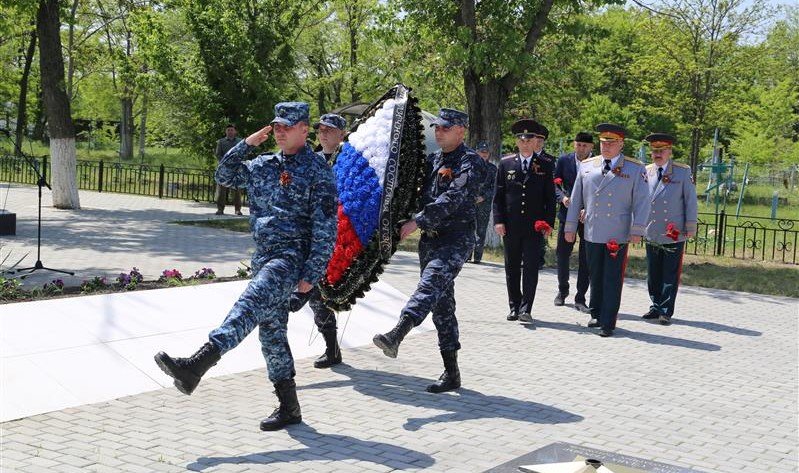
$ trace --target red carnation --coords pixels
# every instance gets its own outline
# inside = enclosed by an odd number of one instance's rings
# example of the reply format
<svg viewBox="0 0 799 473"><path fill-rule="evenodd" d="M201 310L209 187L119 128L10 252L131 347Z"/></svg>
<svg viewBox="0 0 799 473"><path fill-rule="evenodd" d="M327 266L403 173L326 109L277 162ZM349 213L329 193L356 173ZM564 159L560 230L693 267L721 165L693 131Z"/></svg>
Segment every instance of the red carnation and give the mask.
<svg viewBox="0 0 799 473"><path fill-rule="evenodd" d="M561 186L563 183L563 179L561 178L555 178L553 181L556 186Z"/></svg>
<svg viewBox="0 0 799 473"><path fill-rule="evenodd" d="M616 258L620 249L620 246L616 240L617 239L610 239L606 244L607 249L609 250L609 254L611 258Z"/></svg>
<svg viewBox="0 0 799 473"><path fill-rule="evenodd" d="M542 220L537 220L534 224L534 228L536 232L540 232L544 234L545 234L551 231L551 227L546 221Z"/></svg>
<svg viewBox="0 0 799 473"><path fill-rule="evenodd" d="M674 223L670 223L667 225L666 232L666 236L674 241L677 241L681 232L679 231Z"/></svg>

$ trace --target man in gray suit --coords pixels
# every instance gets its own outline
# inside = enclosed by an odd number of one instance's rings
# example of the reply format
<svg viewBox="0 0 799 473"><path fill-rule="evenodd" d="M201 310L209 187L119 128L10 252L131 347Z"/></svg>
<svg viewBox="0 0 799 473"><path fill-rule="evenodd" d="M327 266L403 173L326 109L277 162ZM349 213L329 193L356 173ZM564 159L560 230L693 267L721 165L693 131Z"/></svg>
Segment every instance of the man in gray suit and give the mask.
<svg viewBox="0 0 799 473"><path fill-rule="evenodd" d="M643 319L658 319L661 324L669 326L674 310L674 306L681 274L685 240L695 235L697 227L697 197L690 166L672 161L672 147L675 140L673 136L662 133L652 133L645 138L650 146L653 163L646 167L649 184L651 210L646 231L646 248L648 268L648 291L652 303L648 312L643 315Z"/></svg>
<svg viewBox="0 0 799 473"><path fill-rule="evenodd" d="M599 336L610 337L615 329L627 256L628 243L640 243L648 221L649 205L646 170L642 162L622 155L626 130L618 125L604 123L597 126L599 134L601 155L583 162L580 167L571 196L572 201L567 213L564 239L569 243L574 242L579 221L580 210L585 209L584 240L590 275L590 298L589 309L592 317L588 324L589 327L600 327Z"/></svg>

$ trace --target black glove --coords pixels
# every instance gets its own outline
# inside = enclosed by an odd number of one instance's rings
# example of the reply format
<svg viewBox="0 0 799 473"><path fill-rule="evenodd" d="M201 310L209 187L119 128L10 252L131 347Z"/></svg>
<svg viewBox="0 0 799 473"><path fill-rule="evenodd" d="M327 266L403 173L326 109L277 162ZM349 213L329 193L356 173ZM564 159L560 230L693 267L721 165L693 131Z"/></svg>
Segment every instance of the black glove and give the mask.
<svg viewBox="0 0 799 473"><path fill-rule="evenodd" d="M304 293L296 291L292 292L289 299L289 308L290 312L296 312L302 309L302 308L308 301L312 295L313 289Z"/></svg>

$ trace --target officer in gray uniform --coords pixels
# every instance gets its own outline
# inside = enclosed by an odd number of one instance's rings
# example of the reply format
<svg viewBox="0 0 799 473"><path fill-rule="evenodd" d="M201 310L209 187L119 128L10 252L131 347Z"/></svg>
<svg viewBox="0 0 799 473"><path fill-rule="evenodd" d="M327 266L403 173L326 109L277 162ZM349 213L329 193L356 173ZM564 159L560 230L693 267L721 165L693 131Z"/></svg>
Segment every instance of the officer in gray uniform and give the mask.
<svg viewBox="0 0 799 473"><path fill-rule="evenodd" d="M250 197L250 224L256 244L256 250L252 258L253 278L220 326L209 333L209 341L189 358L172 358L162 351L155 355L155 361L164 372L175 379L175 386L184 394L191 394L207 370L218 362L222 355L234 348L257 326L270 381L274 384L280 406L260 424L261 430L275 430L301 421L301 413L296 393L294 364L287 337L288 299L294 287L301 292L310 291L323 275L335 244L337 223L335 185L331 168L306 143L309 125L308 104L300 102L286 102L275 105L275 117L271 124L253 134L230 150L221 161L216 172L216 182L229 187L246 188ZM263 154L249 161L244 159L266 140L273 128L280 152Z"/></svg>
<svg viewBox="0 0 799 473"><path fill-rule="evenodd" d="M474 149L482 159L483 169L483 180L479 194L476 200L476 236L474 252L471 261L476 264L480 264L482 258L488 224L492 208L492 204L494 193L497 168L490 160L490 147L488 142L484 141L479 141Z"/></svg>
<svg viewBox="0 0 799 473"><path fill-rule="evenodd" d="M662 133L652 133L645 138L650 146L653 163L647 166L651 208L649 220L646 230L646 248L648 268L648 291L652 303L648 312L643 315L643 319L659 319L660 324L669 325L674 312L675 301L680 280L685 243L686 239L695 235L697 227L697 199L695 187L689 166L672 160L672 147L675 140L673 136Z"/></svg>
<svg viewBox="0 0 799 473"><path fill-rule="evenodd" d="M326 305L322 299L320 291L316 285L310 293L309 305L314 314L314 321L326 344L326 350L314 363L315 368L327 368L342 362L341 353L337 337L337 324L336 313ZM322 149L319 153L331 167L335 164L335 151L344 138L346 131L346 119L337 114L328 113L321 116L319 121L312 126L316 129Z"/></svg>
<svg viewBox="0 0 799 473"><path fill-rule="evenodd" d="M564 239L569 243L574 242L579 221L580 210L585 208L584 237L590 276L590 299L589 306L591 317L588 327L602 327L598 334L603 337L611 337L616 325L628 248L628 243L640 243L648 221L649 203L646 170L641 162L623 155L625 129L618 125L604 123L597 126L599 134L601 155L582 162L576 179L567 214Z"/></svg>
<svg viewBox="0 0 799 473"><path fill-rule="evenodd" d="M421 323L431 311L438 334L439 346L445 369L438 381L427 387L427 391L437 393L460 388L461 382L456 353L460 349L458 325L455 313L454 280L474 249L476 200L480 188L481 158L463 142L468 123L468 115L458 110L443 108L434 122L436 141L442 149L428 156L430 171L422 193L420 212L402 226L400 233L401 240L420 228L419 256L421 269L421 277L416 290L402 311L398 324L388 333L375 335L373 341L388 357L396 358L400 343L411 329Z"/></svg>

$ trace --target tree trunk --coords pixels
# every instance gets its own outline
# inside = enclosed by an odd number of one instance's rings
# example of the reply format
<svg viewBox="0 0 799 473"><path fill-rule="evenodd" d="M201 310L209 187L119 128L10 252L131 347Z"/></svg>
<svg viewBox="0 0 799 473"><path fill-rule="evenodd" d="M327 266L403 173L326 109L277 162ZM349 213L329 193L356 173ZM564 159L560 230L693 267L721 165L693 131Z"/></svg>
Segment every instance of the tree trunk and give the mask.
<svg viewBox="0 0 799 473"><path fill-rule="evenodd" d="M142 97L142 98L139 133L139 157L141 162L143 162L145 157L146 137L147 106L148 104L147 99L147 95L145 92Z"/></svg>
<svg viewBox="0 0 799 473"><path fill-rule="evenodd" d="M477 75L468 69L464 74L464 83L467 99L470 122L468 142L473 147L479 141L484 140L490 143L491 156L498 162L501 157L501 150L502 134L501 125L508 94L504 87L499 79L495 79L480 83ZM489 220L485 246L492 248L500 247L501 239L493 230L493 216Z"/></svg>
<svg viewBox="0 0 799 473"><path fill-rule="evenodd" d="M43 96L50 138L52 195L54 207L65 209L80 209L76 177L76 163L75 130L71 115L70 105L65 88L64 66L60 36L59 4L58 0L41 0L37 16L37 30L39 41L40 72Z"/></svg>
<svg viewBox="0 0 799 473"><path fill-rule="evenodd" d="M17 147L15 150L15 156L21 156L21 151L22 143L27 125L27 97L30 72L35 52L37 38L35 29L30 34L30 41L26 53L24 66L22 76L20 80L20 89L18 103L17 117L15 133L15 142Z"/></svg>
<svg viewBox="0 0 799 473"><path fill-rule="evenodd" d="M699 157L702 134L702 130L700 126L694 125L691 130L691 140L690 149L689 162L693 176L697 176L697 170L699 161Z"/></svg>
<svg viewBox="0 0 799 473"><path fill-rule="evenodd" d="M120 158L123 160L131 160L133 156L133 103L132 98L126 97L121 100L121 117L119 133L120 133Z"/></svg>

